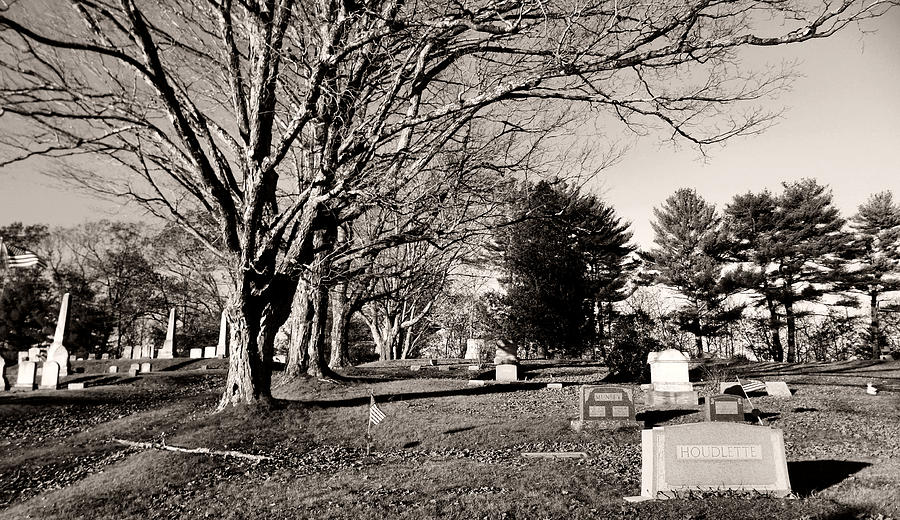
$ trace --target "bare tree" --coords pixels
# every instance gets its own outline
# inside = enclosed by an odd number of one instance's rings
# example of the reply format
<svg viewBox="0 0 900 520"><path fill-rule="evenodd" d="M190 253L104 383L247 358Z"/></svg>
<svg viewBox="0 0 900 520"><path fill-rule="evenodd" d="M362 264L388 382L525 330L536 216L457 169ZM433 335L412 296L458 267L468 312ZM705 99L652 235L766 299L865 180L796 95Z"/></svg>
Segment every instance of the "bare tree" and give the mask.
<svg viewBox="0 0 900 520"><path fill-rule="evenodd" d="M712 0L648 2L482 0L463 4L270 0L152 0L72 0L68 3L36 1L3 2L0 24L0 99L5 129L2 165L38 156L61 158L73 180L105 194L132 198L154 214L183 225L232 268L235 284L228 308L233 326L232 355L221 407L269 398L271 382L270 359L276 330L287 318L298 282L318 280L316 255L328 254L330 231L419 177L465 129L476 124L484 136L527 136L543 127L545 113L556 119L564 103L576 113L588 107L608 110L626 124L638 127L658 121L672 129L673 137L702 146L763 129L772 115L744 105L784 85L783 72L755 74L740 67L737 50L743 46L773 46L826 37L853 22L883 14L894 1L789 2L782 0L748 2ZM188 216L195 210L211 215L219 226L215 234L207 233ZM103 157L102 167L84 161Z"/></svg>

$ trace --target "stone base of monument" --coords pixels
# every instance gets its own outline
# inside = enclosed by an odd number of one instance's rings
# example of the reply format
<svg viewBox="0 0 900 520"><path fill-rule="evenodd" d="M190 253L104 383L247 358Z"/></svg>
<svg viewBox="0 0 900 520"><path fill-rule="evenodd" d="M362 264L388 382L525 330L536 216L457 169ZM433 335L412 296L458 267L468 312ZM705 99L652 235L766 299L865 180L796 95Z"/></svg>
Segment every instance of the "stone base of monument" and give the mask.
<svg viewBox="0 0 900 520"><path fill-rule="evenodd" d="M674 408L687 406L694 407L699 406L699 393L696 391L685 391L679 392L667 391L649 390L644 393L645 401L645 405L649 408Z"/></svg>
<svg viewBox="0 0 900 520"><path fill-rule="evenodd" d="M10 388L10 392L20 392L33 391L37 389L36 383L31 385L15 385Z"/></svg>
<svg viewBox="0 0 900 520"><path fill-rule="evenodd" d="M495 366L496 381L518 381L518 366L513 364L503 364Z"/></svg>
<svg viewBox="0 0 900 520"><path fill-rule="evenodd" d="M164 350L159 350L157 355L157 359L174 359L174 355L173 352Z"/></svg>

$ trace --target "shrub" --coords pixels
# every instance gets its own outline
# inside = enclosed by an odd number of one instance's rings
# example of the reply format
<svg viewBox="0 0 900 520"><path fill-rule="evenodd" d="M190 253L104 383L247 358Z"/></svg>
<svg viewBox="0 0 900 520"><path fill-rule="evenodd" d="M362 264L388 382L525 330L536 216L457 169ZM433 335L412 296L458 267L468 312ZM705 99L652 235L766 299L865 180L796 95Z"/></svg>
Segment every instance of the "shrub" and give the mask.
<svg viewBox="0 0 900 520"><path fill-rule="evenodd" d="M660 343L652 336L653 320L645 312L638 312L618 316L612 324L611 345L605 361L613 379L621 381L634 381L649 380L649 366L647 362L647 357L650 352L662 349Z"/></svg>

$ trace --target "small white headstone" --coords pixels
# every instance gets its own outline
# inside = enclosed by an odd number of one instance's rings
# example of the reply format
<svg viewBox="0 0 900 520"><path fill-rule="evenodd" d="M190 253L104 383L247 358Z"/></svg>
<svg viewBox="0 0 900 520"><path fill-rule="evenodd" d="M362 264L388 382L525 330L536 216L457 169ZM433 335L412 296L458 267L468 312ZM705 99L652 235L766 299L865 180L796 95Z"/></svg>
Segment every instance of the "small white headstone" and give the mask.
<svg viewBox="0 0 900 520"><path fill-rule="evenodd" d="M134 363L130 365L129 372L132 372L139 373L141 368L140 364L136 363Z"/></svg>
<svg viewBox="0 0 900 520"><path fill-rule="evenodd" d="M102 360L108 360L110 357L111 356L107 353L103 353L101 357Z"/></svg>
<svg viewBox="0 0 900 520"><path fill-rule="evenodd" d="M203 358L203 349L201 348L194 348L190 349L190 358L193 359L199 359Z"/></svg>
<svg viewBox="0 0 900 520"><path fill-rule="evenodd" d="M216 356L217 347L213 346L211 347L205 347L204 350L203 357L206 358L215 358Z"/></svg>
<svg viewBox="0 0 900 520"><path fill-rule="evenodd" d="M108 368L108 373L117 373L118 371L118 366L114 365L113 365Z"/></svg>
<svg viewBox="0 0 900 520"><path fill-rule="evenodd" d="M486 385L486 383L484 380L480 380L476 379L477 380L468 380L468 386L476 386L480 387Z"/></svg>
<svg viewBox="0 0 900 520"><path fill-rule="evenodd" d="M42 361L41 349L37 347L33 347L28 350L27 357L28 361L37 362Z"/></svg>
<svg viewBox="0 0 900 520"><path fill-rule="evenodd" d="M466 368L470 371L477 371L481 369L478 365L470 365Z"/></svg>
<svg viewBox="0 0 900 520"><path fill-rule="evenodd" d="M518 366L513 364L502 364L496 366L496 381L518 381Z"/></svg>
<svg viewBox="0 0 900 520"><path fill-rule="evenodd" d="M687 356L675 349L669 349L661 352L651 352L648 356L651 372L651 382L654 391L665 392L688 392L693 390L689 377L689 360Z"/></svg>
<svg viewBox="0 0 900 520"><path fill-rule="evenodd" d="M769 396L788 398L792 397L791 392L786 383L782 381L777 381L775 382L765 382L766 391Z"/></svg>
<svg viewBox="0 0 900 520"><path fill-rule="evenodd" d="M133 347L131 346L125 346L124 345L121 359L132 359L133 357Z"/></svg>
<svg viewBox="0 0 900 520"><path fill-rule="evenodd" d="M563 384L561 383L548 383L546 387L546 388L551 389L561 389L563 388Z"/></svg>
<svg viewBox="0 0 900 520"><path fill-rule="evenodd" d="M18 370L16 383L14 389L22 389L33 390L35 389L36 363L32 361L26 361L19 365Z"/></svg>
<svg viewBox="0 0 900 520"><path fill-rule="evenodd" d="M59 385L60 365L54 361L49 361L44 363L40 385L40 389L58 389Z"/></svg>
<svg viewBox="0 0 900 520"><path fill-rule="evenodd" d="M141 363L140 368L140 372L143 373L147 373L151 372L151 363L144 362L146 363Z"/></svg>
<svg viewBox="0 0 900 520"><path fill-rule="evenodd" d="M67 385L67 389L70 390L82 390L85 388L85 384L83 382L79 383L70 383Z"/></svg>
<svg viewBox="0 0 900 520"><path fill-rule="evenodd" d="M27 351L19 351L18 353L18 357L17 364L20 364L26 361L28 361L29 357L29 352Z"/></svg>
<svg viewBox="0 0 900 520"><path fill-rule="evenodd" d="M867 387L866 392L869 395L877 395L878 390L877 389L872 383L867 383Z"/></svg>
<svg viewBox="0 0 900 520"><path fill-rule="evenodd" d="M97 359L96 354L90 353L92 354L87 354L86 360L95 360Z"/></svg>

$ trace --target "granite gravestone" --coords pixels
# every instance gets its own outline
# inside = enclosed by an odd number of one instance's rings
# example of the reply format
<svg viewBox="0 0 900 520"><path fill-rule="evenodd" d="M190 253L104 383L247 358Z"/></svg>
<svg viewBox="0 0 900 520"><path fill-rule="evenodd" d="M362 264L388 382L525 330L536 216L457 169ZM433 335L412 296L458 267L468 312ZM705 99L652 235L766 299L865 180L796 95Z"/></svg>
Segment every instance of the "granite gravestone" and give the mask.
<svg viewBox="0 0 900 520"><path fill-rule="evenodd" d="M69 320L69 309L70 297L69 293L64 293L62 300L57 325L54 336L53 342L48 349L47 356L47 361L53 361L59 364L60 371L60 375L65 376L69 374L69 354L65 344Z"/></svg>
<svg viewBox="0 0 900 520"><path fill-rule="evenodd" d="M723 394L712 396L707 398L704 404L704 413L706 421L743 422L744 420L743 399L738 396Z"/></svg>
<svg viewBox="0 0 900 520"><path fill-rule="evenodd" d="M595 386L585 385L580 388L580 421L635 421L635 408L631 391L623 387L611 386Z"/></svg>
<svg viewBox="0 0 900 520"><path fill-rule="evenodd" d="M37 364L32 361L26 361L18 365L17 380L12 390L35 390L35 380Z"/></svg>
<svg viewBox="0 0 900 520"><path fill-rule="evenodd" d="M791 492L784 449L783 432L773 428L723 422L705 422L652 428L642 431L642 481L640 497L629 497L630 501L677 497L682 494L705 490L710 491L733 490L761 492L784 497Z"/></svg>
<svg viewBox="0 0 900 520"><path fill-rule="evenodd" d="M765 382L766 393L770 396L778 397L783 398L788 398L792 397L791 391L785 382L781 381L777 381L775 382Z"/></svg>
<svg viewBox="0 0 900 520"><path fill-rule="evenodd" d="M687 356L675 349L669 349L661 352L652 352L648 354L648 361L651 371L651 383L645 393L645 404L651 408L673 408L681 406L694 407L698 405L699 393L694 391L689 379L689 360Z"/></svg>
<svg viewBox="0 0 900 520"><path fill-rule="evenodd" d="M6 378L5 369L6 371L5 364L5 360L0 356L0 391L5 391L9 389L9 385Z"/></svg>
<svg viewBox="0 0 900 520"><path fill-rule="evenodd" d="M175 343L176 311L174 307L170 310L168 322L166 337L163 344L158 353L157 358L162 359L174 359Z"/></svg>
<svg viewBox="0 0 900 520"><path fill-rule="evenodd" d="M42 373L40 385L40 389L51 389L55 390L59 388L60 365L57 362L49 361L44 363Z"/></svg>
<svg viewBox="0 0 900 520"><path fill-rule="evenodd" d="M226 312L224 310L221 315L218 342L215 351L215 357L224 358L228 356L228 321Z"/></svg>
<svg viewBox="0 0 900 520"><path fill-rule="evenodd" d="M143 373L148 373L152 371L152 368L151 363L146 362L140 364L140 372Z"/></svg>

